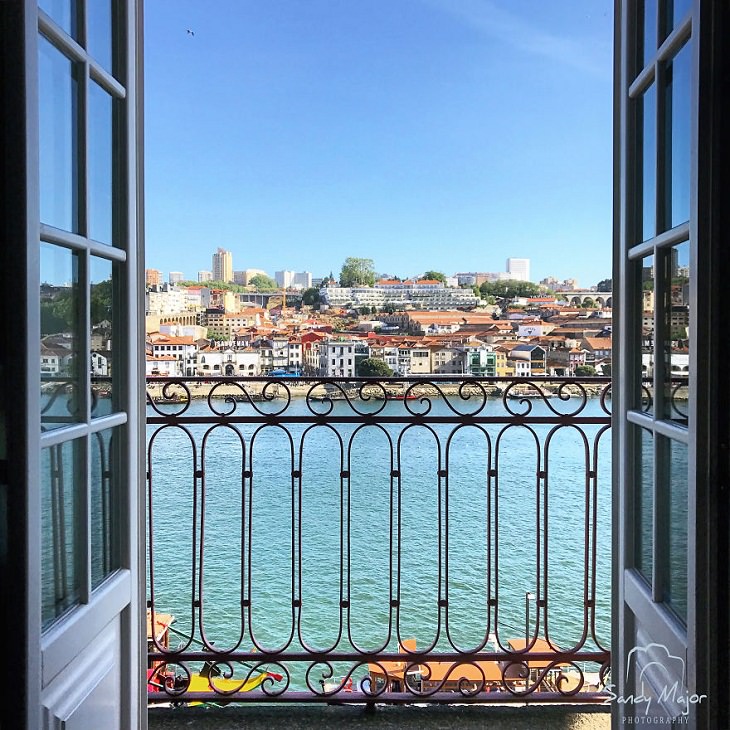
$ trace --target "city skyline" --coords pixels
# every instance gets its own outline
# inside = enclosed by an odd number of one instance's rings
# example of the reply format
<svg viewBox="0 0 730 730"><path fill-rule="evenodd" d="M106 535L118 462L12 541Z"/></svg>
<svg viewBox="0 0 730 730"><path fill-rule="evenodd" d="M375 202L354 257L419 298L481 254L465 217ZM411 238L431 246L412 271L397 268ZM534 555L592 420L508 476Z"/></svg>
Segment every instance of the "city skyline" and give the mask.
<svg viewBox="0 0 730 730"><path fill-rule="evenodd" d="M405 0L344 5L324 0L299 5L288 0L245 4L224 0L214 15L192 0L163 0L146 6L146 195L148 267L180 269L188 276L210 269L209 249L231 250L239 265L274 272L283 268L325 274L348 256L373 258L379 271L411 276L415 265L444 272L499 270L508 255L532 259L533 279L574 277L588 284L610 276L612 227L611 3L601 0L591 6L560 0L546 6L526 1L477 0L452 6L442 0Z"/></svg>
<svg viewBox="0 0 730 730"><path fill-rule="evenodd" d="M152 267L147 267L147 281L148 285L150 272L154 272L154 283L168 282L172 284L191 282L204 283L210 281L222 281L247 286L252 277L260 274L275 281L278 287L306 289L317 285L318 280L329 277L329 273L316 274L307 270L297 272L287 269L271 272L259 269L231 269L231 279L215 279L213 272L206 270L197 271L194 276L185 276L183 272ZM538 280L530 277L531 260L509 257L503 271L440 272L450 279L459 279L458 286L467 285L460 278L471 276L477 280L470 283L478 285L484 281L495 281L511 279L531 282L553 288L559 285L563 288L590 289L612 277L606 276L595 281L581 283L576 277L569 276L561 278L548 275ZM375 271L378 279L396 276L403 280L417 280L432 269L425 269L419 272L411 272L405 275ZM217 253L213 254L214 258L222 251L230 256L229 265L233 266L231 253L219 248ZM329 267L337 281L340 268Z"/></svg>

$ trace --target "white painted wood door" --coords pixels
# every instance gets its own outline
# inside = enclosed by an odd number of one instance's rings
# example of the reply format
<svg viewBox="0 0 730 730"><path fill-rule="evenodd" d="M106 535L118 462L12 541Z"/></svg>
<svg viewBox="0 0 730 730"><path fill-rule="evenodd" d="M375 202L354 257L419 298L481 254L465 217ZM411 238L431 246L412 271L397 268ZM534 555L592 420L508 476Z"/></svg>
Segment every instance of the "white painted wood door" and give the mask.
<svg viewBox="0 0 730 730"><path fill-rule="evenodd" d="M143 372L140 354L143 251L141 217L141 3L136 0L24 0L16 4L16 20L24 42L25 106L17 116L24 126L26 157L25 302L18 302L18 316L25 318L27 357L25 402L27 585L26 727L90 730L140 727L146 725L142 591L140 561L140 475L144 470Z"/></svg>
<svg viewBox="0 0 730 730"><path fill-rule="evenodd" d="M709 431L712 410L707 400L714 366L710 328L713 242L705 224L712 199L709 172L700 168L704 152L699 130L706 115L699 93L712 74L710 3L699 0L621 0L616 3L615 165L614 310L614 554L613 715L614 727L653 722L690 727L708 727L709 623L707 610L712 594L707 548L711 537L711 482L707 476L712 447Z"/></svg>

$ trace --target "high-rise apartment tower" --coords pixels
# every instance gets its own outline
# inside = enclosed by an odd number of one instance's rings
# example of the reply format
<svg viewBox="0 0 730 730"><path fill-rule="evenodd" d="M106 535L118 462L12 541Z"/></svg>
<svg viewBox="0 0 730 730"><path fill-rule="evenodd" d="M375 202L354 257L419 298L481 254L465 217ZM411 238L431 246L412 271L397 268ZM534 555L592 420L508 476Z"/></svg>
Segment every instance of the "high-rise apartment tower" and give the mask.
<svg viewBox="0 0 730 730"><path fill-rule="evenodd" d="M217 281L233 282L233 274L232 253L221 248L218 248L212 259L213 279Z"/></svg>

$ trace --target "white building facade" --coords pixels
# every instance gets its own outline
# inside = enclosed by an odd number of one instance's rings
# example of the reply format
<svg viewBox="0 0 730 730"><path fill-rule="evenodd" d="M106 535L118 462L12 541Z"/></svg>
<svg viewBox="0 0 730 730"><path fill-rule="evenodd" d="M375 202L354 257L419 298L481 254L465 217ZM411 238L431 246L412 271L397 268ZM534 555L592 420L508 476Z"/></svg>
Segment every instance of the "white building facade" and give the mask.
<svg viewBox="0 0 730 730"><path fill-rule="evenodd" d="M506 263L507 273L511 279L523 281L530 281L530 259L524 258L508 258Z"/></svg>

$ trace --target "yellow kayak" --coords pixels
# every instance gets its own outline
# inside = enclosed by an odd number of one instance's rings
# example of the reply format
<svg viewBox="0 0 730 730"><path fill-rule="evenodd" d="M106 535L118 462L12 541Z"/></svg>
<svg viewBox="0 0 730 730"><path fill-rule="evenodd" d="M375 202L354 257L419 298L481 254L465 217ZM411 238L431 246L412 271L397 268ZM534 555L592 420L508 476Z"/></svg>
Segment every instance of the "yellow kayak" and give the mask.
<svg viewBox="0 0 730 730"><path fill-rule="evenodd" d="M190 682L188 692L209 692L224 699L224 695L218 695L216 689L220 692L247 692L257 688L264 680L269 675L265 672L261 672L251 677L244 682L242 679L230 678L225 678L217 676L211 678L197 674L192 676Z"/></svg>

